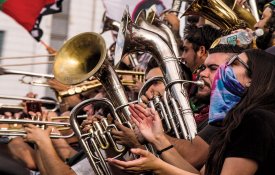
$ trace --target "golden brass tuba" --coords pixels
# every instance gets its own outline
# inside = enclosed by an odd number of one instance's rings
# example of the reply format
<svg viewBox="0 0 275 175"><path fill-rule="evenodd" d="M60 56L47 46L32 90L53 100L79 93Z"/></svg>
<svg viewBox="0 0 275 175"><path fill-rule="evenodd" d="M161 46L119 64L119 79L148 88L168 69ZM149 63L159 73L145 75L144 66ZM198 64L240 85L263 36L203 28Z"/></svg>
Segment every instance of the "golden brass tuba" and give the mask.
<svg viewBox="0 0 275 175"><path fill-rule="evenodd" d="M223 0L224 3L230 8L234 11L237 16L238 17L244 21L246 22L247 27L252 28L250 29L254 29L254 25L255 25L257 21L255 16L250 11L250 9L244 8L236 3L236 0Z"/></svg>
<svg viewBox="0 0 275 175"><path fill-rule="evenodd" d="M59 51L56 56L53 69L54 75L57 80L64 84L77 84L86 80L93 76L99 80L108 94L110 101L106 99L99 100L95 99L89 99L79 104L72 110L70 119L72 128L79 139L82 146L88 158L90 163L96 174L110 175L111 173L107 163L100 150L108 149L112 145L114 149L118 154L116 157L123 156L126 150L124 146L118 147L111 136L110 131L111 128L117 129L111 124L108 123L106 118L99 122L95 122L90 133L81 133L80 124L77 120L77 113L83 105L96 102L97 103L102 103L115 107L110 107L114 117L120 123L132 127L129 121L130 113L128 109L128 102L122 85L115 71L106 59L106 48L104 39L98 34L90 32L78 34L66 42Z"/></svg>
<svg viewBox="0 0 275 175"><path fill-rule="evenodd" d="M203 17L220 27L221 29L225 30L225 33L229 33L234 30L241 28L244 28L248 26L247 21L240 20L239 18L233 10L226 4L221 0L195 0L187 9L184 13L183 16L190 15L198 15ZM235 3L232 4L232 9L235 5Z"/></svg>

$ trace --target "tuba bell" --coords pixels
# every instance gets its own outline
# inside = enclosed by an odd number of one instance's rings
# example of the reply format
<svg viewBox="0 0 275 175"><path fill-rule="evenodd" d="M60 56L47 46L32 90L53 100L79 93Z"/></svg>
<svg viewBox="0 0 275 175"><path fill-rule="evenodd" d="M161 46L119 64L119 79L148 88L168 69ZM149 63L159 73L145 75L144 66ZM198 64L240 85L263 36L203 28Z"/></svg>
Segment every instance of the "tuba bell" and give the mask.
<svg viewBox="0 0 275 175"><path fill-rule="evenodd" d="M119 30L119 26L120 26L119 22L116 21L110 18L106 15L106 11L103 15L102 22L103 25L101 34L105 32L110 30L117 31Z"/></svg>
<svg viewBox="0 0 275 175"><path fill-rule="evenodd" d="M255 17L253 13L250 13L252 12L254 11L249 12L251 11L249 10L251 9L245 8L244 8L241 6L237 4L236 0L223 0L224 3L230 8L234 11L237 16L238 17L246 22L246 24L249 28L254 29L254 26L257 21L256 18L257 20L256 15ZM254 2L255 4L255 1Z"/></svg>
<svg viewBox="0 0 275 175"><path fill-rule="evenodd" d="M73 129L75 133L80 140L80 142L88 158L90 163L96 174L112 175L111 174L110 170L100 150L108 149L111 144L118 153L117 157L124 155L126 151L125 147L118 149L114 141L110 136L110 129L115 128L114 125L108 124L106 118L99 122L94 122L92 131L89 133L82 133L79 122L77 122L77 113L82 106L91 103L103 103L108 105L118 122L131 128L131 125L129 121L130 113L128 109L128 102L122 85L115 71L106 59L106 48L104 39L98 34L90 32L78 34L66 42L59 51L56 56L53 68L54 75L57 80L64 84L70 84L72 85L77 84L86 80L93 76L99 80L109 97L110 101L106 99L99 100L95 99L89 99L76 106L72 111L70 121Z"/></svg>
<svg viewBox="0 0 275 175"><path fill-rule="evenodd" d="M186 10L183 15L183 16L190 15L198 15L203 17L215 24L222 29L225 30L225 33L229 33L234 30L241 28L246 28L247 24L242 20L240 20L233 10L221 0L195 0Z"/></svg>

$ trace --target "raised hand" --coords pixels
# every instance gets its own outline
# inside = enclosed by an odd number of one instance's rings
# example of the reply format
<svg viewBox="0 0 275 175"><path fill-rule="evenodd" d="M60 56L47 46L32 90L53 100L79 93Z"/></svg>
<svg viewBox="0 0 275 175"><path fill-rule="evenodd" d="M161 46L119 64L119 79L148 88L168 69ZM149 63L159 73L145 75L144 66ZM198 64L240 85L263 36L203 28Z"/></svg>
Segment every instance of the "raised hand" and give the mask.
<svg viewBox="0 0 275 175"><path fill-rule="evenodd" d="M154 143L160 137L164 135L164 132L160 118L157 112L154 110L150 108L145 108L138 104L131 104L129 109L132 115L131 115L133 121L139 129L141 133L145 138L148 141L152 143Z"/></svg>

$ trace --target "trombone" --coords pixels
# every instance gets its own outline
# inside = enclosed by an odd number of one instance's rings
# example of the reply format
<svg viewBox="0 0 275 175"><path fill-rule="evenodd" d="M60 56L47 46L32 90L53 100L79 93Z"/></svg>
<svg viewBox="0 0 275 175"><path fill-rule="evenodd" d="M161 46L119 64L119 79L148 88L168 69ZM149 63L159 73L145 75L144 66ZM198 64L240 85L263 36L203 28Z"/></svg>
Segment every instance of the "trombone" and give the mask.
<svg viewBox="0 0 275 175"><path fill-rule="evenodd" d="M3 69L0 69L0 75L10 74L13 75L23 75L23 77L18 80L24 84L27 84L37 86L50 87L50 86L47 82L48 79L53 79L55 75L49 74L44 74L21 71L15 70L5 69L1 68ZM72 95L84 92L94 88L101 87L101 85L100 81L99 81L93 77L92 77L87 81L83 82L73 86L69 89L65 91L59 91L58 94L61 97L65 96ZM137 71L119 70L115 70L115 71L119 76L123 85L127 86L131 86L135 85L136 81L123 79L123 75L124 76L128 75L133 77L139 81L144 82L145 78L145 73L143 72ZM33 78L35 77L36 79Z"/></svg>
<svg viewBox="0 0 275 175"><path fill-rule="evenodd" d="M51 100L40 99L24 97L14 96L4 95L0 95L0 99L5 99L16 100L20 100L31 101L47 104L53 104L55 105L54 108L48 110L52 111L56 111L59 107L59 103L55 101ZM23 109L23 107L19 105L0 105L0 108L4 108L17 109Z"/></svg>

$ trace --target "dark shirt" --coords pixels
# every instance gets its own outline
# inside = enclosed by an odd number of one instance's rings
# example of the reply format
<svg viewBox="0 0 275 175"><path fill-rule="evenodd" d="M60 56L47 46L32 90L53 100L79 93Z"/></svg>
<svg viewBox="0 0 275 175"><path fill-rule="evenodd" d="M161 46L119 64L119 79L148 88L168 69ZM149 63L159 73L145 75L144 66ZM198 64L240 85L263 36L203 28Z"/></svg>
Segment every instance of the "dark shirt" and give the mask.
<svg viewBox="0 0 275 175"><path fill-rule="evenodd" d="M199 135L209 146L212 141L214 137L219 130L220 128L216 126L214 126L207 124L206 127L205 127L198 133L198 137Z"/></svg>
<svg viewBox="0 0 275 175"><path fill-rule="evenodd" d="M269 175L274 174L275 156L275 113L269 111L263 110L254 110L244 117L243 121L241 123L232 133L231 137L231 141L227 147L226 152L226 157L238 157L250 159L256 161L258 164L258 169L255 175Z"/></svg>

